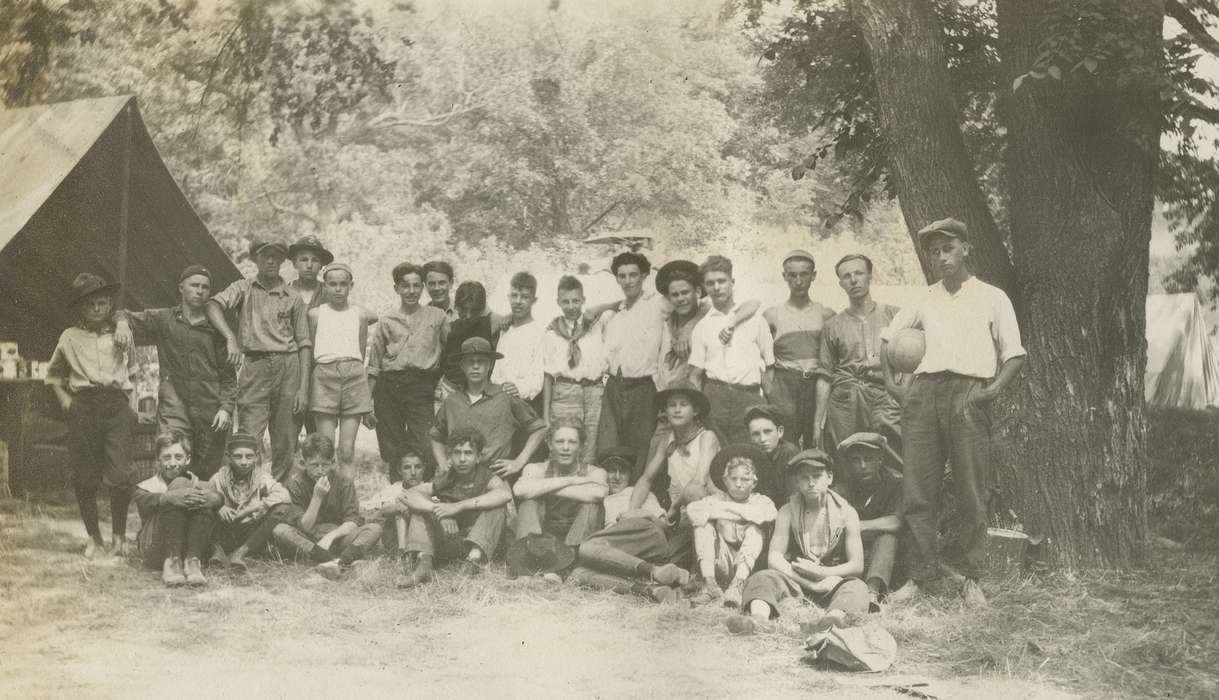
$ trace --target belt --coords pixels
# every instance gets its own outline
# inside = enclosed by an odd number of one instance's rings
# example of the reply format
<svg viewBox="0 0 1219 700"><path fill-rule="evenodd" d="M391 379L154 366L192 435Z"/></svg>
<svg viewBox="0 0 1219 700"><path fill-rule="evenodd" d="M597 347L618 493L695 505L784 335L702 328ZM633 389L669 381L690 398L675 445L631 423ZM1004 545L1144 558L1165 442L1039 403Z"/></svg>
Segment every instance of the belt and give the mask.
<svg viewBox="0 0 1219 700"><path fill-rule="evenodd" d="M821 375L820 370L802 370L775 365L774 368L776 372L782 372L797 375L804 379L814 379Z"/></svg>
<svg viewBox="0 0 1219 700"><path fill-rule="evenodd" d="M116 387L88 386L75 389L72 391L74 398L104 398L111 395L122 395L126 401L126 390Z"/></svg>
<svg viewBox="0 0 1219 700"><path fill-rule="evenodd" d="M705 382L718 384L724 386L742 391L753 393L758 393L761 389L761 384L752 384L748 385L726 382L712 378L707 378Z"/></svg>
<svg viewBox="0 0 1219 700"><path fill-rule="evenodd" d="M243 355L246 359L253 360L257 360L272 356L289 354L296 351L243 351Z"/></svg>
<svg viewBox="0 0 1219 700"><path fill-rule="evenodd" d="M652 382L652 378L650 375L641 377L626 377L619 374L611 374L610 379L616 380L626 386L634 386Z"/></svg>
<svg viewBox="0 0 1219 700"><path fill-rule="evenodd" d="M940 372L921 373L914 375L915 379L920 378L931 380L952 379L965 379L984 382L988 380L983 378L970 375L966 375L950 371L938 371Z"/></svg>
<svg viewBox="0 0 1219 700"><path fill-rule="evenodd" d="M598 386L602 384L602 379L578 379L562 376L554 376L554 382L561 383L575 384L586 387L593 386Z"/></svg>

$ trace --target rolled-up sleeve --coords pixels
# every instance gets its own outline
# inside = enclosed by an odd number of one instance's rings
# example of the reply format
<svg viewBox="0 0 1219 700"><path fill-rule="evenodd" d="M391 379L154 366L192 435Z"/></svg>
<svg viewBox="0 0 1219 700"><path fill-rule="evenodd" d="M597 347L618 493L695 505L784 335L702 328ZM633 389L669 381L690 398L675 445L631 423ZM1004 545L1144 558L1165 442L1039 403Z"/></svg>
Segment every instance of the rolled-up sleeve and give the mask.
<svg viewBox="0 0 1219 700"><path fill-rule="evenodd" d="M384 335L387 323L379 322L373 334L372 342L370 344L368 360L366 369L368 376L378 376L381 372L384 355L385 355L386 343Z"/></svg>
<svg viewBox="0 0 1219 700"><path fill-rule="evenodd" d="M237 308L243 303L250 285L250 280L243 279L234 282L217 294L211 296L211 301L214 301L226 310L232 310Z"/></svg>

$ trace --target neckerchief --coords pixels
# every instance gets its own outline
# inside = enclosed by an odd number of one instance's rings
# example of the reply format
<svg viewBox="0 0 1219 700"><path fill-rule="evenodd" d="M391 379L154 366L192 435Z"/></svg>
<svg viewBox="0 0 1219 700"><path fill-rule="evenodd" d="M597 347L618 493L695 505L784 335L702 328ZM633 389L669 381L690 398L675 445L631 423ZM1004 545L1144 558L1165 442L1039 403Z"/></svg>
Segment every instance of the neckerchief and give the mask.
<svg viewBox="0 0 1219 700"><path fill-rule="evenodd" d="M681 452L682 455L688 457L690 453L689 445L696 440L705 431L705 427L700 426L691 436L684 440L678 441L675 431L672 439L666 448L666 458L670 457L676 452Z"/></svg>
<svg viewBox="0 0 1219 700"><path fill-rule="evenodd" d="M576 368L581 363L582 355L578 342L589 330L592 325L582 316L578 319L570 333L567 330L564 317L560 315L549 324L548 329L554 332L562 338L568 341L568 365L570 369Z"/></svg>

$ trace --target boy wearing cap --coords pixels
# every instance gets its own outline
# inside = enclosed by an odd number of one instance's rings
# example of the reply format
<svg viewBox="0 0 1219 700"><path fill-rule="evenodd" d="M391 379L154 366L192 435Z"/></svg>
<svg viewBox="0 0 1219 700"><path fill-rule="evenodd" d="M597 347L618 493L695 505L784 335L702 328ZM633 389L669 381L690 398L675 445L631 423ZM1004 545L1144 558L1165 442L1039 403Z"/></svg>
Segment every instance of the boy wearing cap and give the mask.
<svg viewBox="0 0 1219 700"><path fill-rule="evenodd" d="M849 306L826 322L823 329L819 354L821 367L831 377L828 400L816 404L817 425L828 425L831 440L840 442L854 433L865 431L882 433L894 440L900 449L900 408L885 388L883 373L880 366L881 333L897 313L899 308L873 301L870 292L873 265L869 257L859 254L850 254L842 258L834 267L839 283L848 296Z"/></svg>
<svg viewBox="0 0 1219 700"><path fill-rule="evenodd" d="M441 375L434 393L434 412L439 410L441 403L446 396L464 385L465 381L458 356L465 341L476 336L487 341L489 347L494 348L498 341L500 330L511 321L487 309L486 289L479 281L465 281L457 287L453 303L457 318L451 322L451 327L441 357Z"/></svg>
<svg viewBox="0 0 1219 700"><path fill-rule="evenodd" d="M834 481L828 458L821 450L810 449L799 453L787 466L796 479L798 491L778 512L767 560L769 568L750 576L744 585L742 611L750 616L742 630L778 617L780 600L790 597L805 597L825 609L828 622L842 626L849 617L868 613L868 588L858 577L863 574L864 557L858 515L846 500L829 489Z"/></svg>
<svg viewBox="0 0 1219 700"><path fill-rule="evenodd" d="M413 587L433 579L435 565L446 559L462 558L459 572L466 575L478 575L499 547L507 521L507 506L512 500L511 487L491 471L482 454L484 443L481 433L473 428L461 428L448 435L447 447L450 469L433 480L408 490L403 498L412 515L407 532L407 551L416 553L418 561L413 572L398 585L403 588Z"/></svg>
<svg viewBox="0 0 1219 700"><path fill-rule="evenodd" d="M732 327L732 315L739 309L735 297L732 261L722 256L714 255L709 257L700 269L704 288L711 299L712 307L694 329L691 339L691 382L705 391L711 403L711 419L716 429L721 430L731 444L747 442L748 436L741 422L741 417L749 407L756 404L774 391L774 345L770 330L763 319L755 316L735 328L728 343L722 343L719 337L722 332Z"/></svg>
<svg viewBox="0 0 1219 700"><path fill-rule="evenodd" d="M604 515L604 525L608 527L617 523L623 514L629 511L634 488L632 483L636 459L633 453L627 448L611 448L600 455L597 462L606 473L608 494L603 501ZM663 518L665 513L654 493L647 492L643 505L637 509L643 517L656 518Z"/></svg>
<svg viewBox="0 0 1219 700"><path fill-rule="evenodd" d="M262 553L270 539L273 527L278 521L275 516L284 511L291 502L291 497L286 488L275 479L262 463L259 441L247 433L237 432L229 436L227 443L227 463L211 477L209 484L220 496L222 501L216 515L219 521L214 531L214 544L209 563L214 566L227 566L238 572L247 571L245 556Z"/></svg>
<svg viewBox="0 0 1219 700"><path fill-rule="evenodd" d="M859 432L848 437L838 445L837 460L842 463L837 471L847 476L840 492L855 509L860 519L860 528L865 550L866 573L864 579L869 590L870 608L876 609L889 590L898 550L898 533L901 527L902 475L885 464L886 457L892 454L885 437L879 433Z"/></svg>
<svg viewBox="0 0 1219 700"><path fill-rule="evenodd" d="M740 607L743 587L763 549L766 534L763 528L776 519L776 507L770 498L753 490L758 483L758 467L767 461L766 455L754 445L730 445L718 453L712 462L711 471L722 474L725 492L712 494L687 506L686 512L694 529L694 547L703 583L702 599L707 602L723 599L725 606Z"/></svg>
<svg viewBox="0 0 1219 700"><path fill-rule="evenodd" d="M285 480L293 467L297 436L301 427L296 418L308 409L309 372L312 362L312 341L310 337L306 306L279 274L288 250L279 242L254 241L248 252L259 268L256 276L234 282L206 303L207 320L226 338L226 348L230 365L239 366L237 404L239 429L260 440L265 431L270 433L273 475L279 480ZM237 311L239 335L233 333L225 317L226 311Z"/></svg>
<svg viewBox="0 0 1219 700"><path fill-rule="evenodd" d="M464 377L464 386L448 395L442 402L430 434L432 451L437 463L438 478L448 469L449 457L447 444L452 433L469 429L477 430L483 438L481 457L500 478L513 479L522 471L545 438L546 424L525 401L504 391L500 386L489 381L492 363L501 357L483 337L472 337L463 342L461 350L456 356L461 365ZM524 447L512 458L513 439L518 434L525 435Z"/></svg>
<svg viewBox="0 0 1219 700"><path fill-rule="evenodd" d="M206 307L211 291L212 275L206 268L193 264L180 272L178 284L180 302L179 306L136 311L119 310L116 314L116 336L120 341L142 345L155 344L157 348L159 379L157 411L158 427L161 432L180 432L189 437L192 459L189 469L196 477L206 480L219 469L224 456L225 444L235 406L237 387L236 373L226 359L224 338L207 319Z"/></svg>
<svg viewBox="0 0 1219 700"><path fill-rule="evenodd" d="M784 417L778 409L769 405L753 406L746 411L743 421L751 442L768 456L769 471L763 471L759 468L759 492L767 496L775 503L785 503L794 489L787 476L785 466L799 451L797 447L784 438L785 432Z"/></svg>
<svg viewBox="0 0 1219 700"><path fill-rule="evenodd" d="M449 319L441 309L419 303L424 290L424 271L412 263L401 263L392 270L393 283L400 300L398 307L382 314L372 340L367 369L368 382L373 398L373 412L364 422L371 428L375 428L381 457L387 466L396 464L408 446L430 461L429 431L434 420L433 399L441 368L441 355L450 331Z"/></svg>
<svg viewBox="0 0 1219 700"><path fill-rule="evenodd" d="M292 509L273 527L272 535L278 548L318 564L314 569L325 578L334 580L376 545L383 532L378 523L361 524L355 486L352 481L334 469L334 445L330 438L320 434L306 436L301 451L305 469L294 471L285 486L291 497Z"/></svg>
<svg viewBox="0 0 1219 700"><path fill-rule="evenodd" d="M766 310L764 314L774 338L774 395L770 400L786 414L787 439L806 448L820 447L823 424L816 420L817 407L825 403L829 393L828 377L820 363L820 339L825 325L835 313L809 297L809 290L816 275L815 263L811 254L802 250L794 250L785 256L782 263L782 276L789 289L789 298L782 304Z"/></svg>
<svg viewBox="0 0 1219 700"><path fill-rule="evenodd" d="M448 262L440 260L434 260L426 263L422 266L425 286L429 297L429 305L442 310L451 322L458 320L458 315L450 296L450 292L454 278L454 269Z"/></svg>
<svg viewBox="0 0 1219 700"><path fill-rule="evenodd" d="M549 458L547 462L530 464L524 470L514 489L518 511L515 527L516 539L545 532L574 547L579 545L590 535L601 528L603 523L602 499L609 493L604 470L583 460L583 448L586 437L583 424L576 418L563 417L551 422L548 431Z"/></svg>
<svg viewBox="0 0 1219 700"><path fill-rule="evenodd" d="M349 265L332 262L323 269L322 280L326 290L326 303L308 311L310 335L313 340L313 366L311 370L310 410L318 433L333 439L338 428L337 451L340 473L350 479L355 477L354 453L356 436L362 419L373 410L372 397L363 362L368 326L377 322L377 316L363 307L347 303L354 281Z"/></svg>
<svg viewBox="0 0 1219 700"><path fill-rule="evenodd" d="M309 235L299 239L288 248L288 257L297 273L297 278L289 284L289 288L299 295L307 310L314 309L325 303L326 289L320 275L323 268L333 262L334 256L316 236Z"/></svg>
<svg viewBox="0 0 1219 700"><path fill-rule="evenodd" d="M966 225L952 218L932 223L919 232L920 243L940 278L916 304L899 312L882 335L883 342L904 328L918 328L924 331L926 349L908 388L897 385L885 352L880 353L886 385L902 406L904 519L910 535L910 559L914 564L909 587L900 598L937 585L940 574L937 528L940 490L946 463L951 462L961 523L960 546L963 556L961 572L967 578L962 594L968 606L981 607L987 603L978 582L985 568L991 452L988 405L1018 376L1026 355L1014 309L1005 292L976 278L968 268L969 241Z"/></svg>
<svg viewBox="0 0 1219 700"><path fill-rule="evenodd" d="M127 399L133 386L130 379L131 353L116 341L112 319L113 297L119 286L90 273L81 273L74 279L68 305L79 321L62 332L50 361L45 381L53 390L63 411L68 431L68 449L73 468L73 486L82 519L89 537L84 556L91 559L104 548L98 520L96 497L98 487L104 482L109 488L112 522L111 553L116 557L124 556L127 514L134 474L131 461L132 432L137 418Z"/></svg>
<svg viewBox="0 0 1219 700"><path fill-rule="evenodd" d="M580 459L586 464L593 464L597 437L597 429L601 410L606 363L604 353L602 320L590 321L583 316L583 308L585 300L583 286L575 276L562 276L558 284L557 301L562 313L547 325L544 339L543 362L545 373L543 388L543 417L548 425L556 418L574 418L584 426L583 452Z"/></svg>

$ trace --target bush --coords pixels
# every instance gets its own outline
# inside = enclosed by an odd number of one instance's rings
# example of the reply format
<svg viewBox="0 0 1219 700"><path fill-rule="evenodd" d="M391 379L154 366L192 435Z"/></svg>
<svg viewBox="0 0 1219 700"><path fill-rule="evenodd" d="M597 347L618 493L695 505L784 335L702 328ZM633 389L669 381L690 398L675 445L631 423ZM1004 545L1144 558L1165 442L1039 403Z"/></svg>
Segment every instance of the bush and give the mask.
<svg viewBox="0 0 1219 700"><path fill-rule="evenodd" d="M1147 444L1149 457L1148 490L1150 497L1148 518L1154 532L1198 549L1219 550L1219 410L1198 411L1149 408Z"/></svg>

